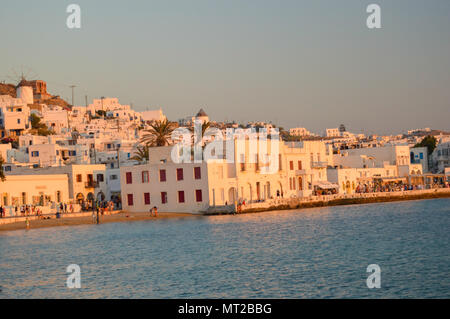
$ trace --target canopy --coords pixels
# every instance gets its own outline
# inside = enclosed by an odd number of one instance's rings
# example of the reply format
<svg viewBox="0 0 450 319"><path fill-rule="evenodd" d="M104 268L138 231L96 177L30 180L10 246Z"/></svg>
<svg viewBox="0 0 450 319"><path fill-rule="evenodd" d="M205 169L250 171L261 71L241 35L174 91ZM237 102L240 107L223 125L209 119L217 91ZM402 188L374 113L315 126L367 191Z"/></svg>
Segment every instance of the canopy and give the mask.
<svg viewBox="0 0 450 319"><path fill-rule="evenodd" d="M322 189L335 189L339 188L339 186L328 181L317 181L319 182L314 182L313 185L318 187Z"/></svg>
<svg viewBox="0 0 450 319"><path fill-rule="evenodd" d="M384 177L382 178L383 182L393 182L398 181L407 182L407 181L406 177Z"/></svg>

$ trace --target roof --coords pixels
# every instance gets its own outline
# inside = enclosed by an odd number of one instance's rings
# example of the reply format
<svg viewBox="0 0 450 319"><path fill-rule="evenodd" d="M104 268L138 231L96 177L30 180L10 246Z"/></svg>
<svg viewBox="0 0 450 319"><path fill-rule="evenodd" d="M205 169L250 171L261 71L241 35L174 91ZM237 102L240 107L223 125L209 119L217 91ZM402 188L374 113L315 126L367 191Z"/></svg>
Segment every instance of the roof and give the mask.
<svg viewBox="0 0 450 319"><path fill-rule="evenodd" d="M201 108L197 114L196 117L206 117L208 116L205 111Z"/></svg>

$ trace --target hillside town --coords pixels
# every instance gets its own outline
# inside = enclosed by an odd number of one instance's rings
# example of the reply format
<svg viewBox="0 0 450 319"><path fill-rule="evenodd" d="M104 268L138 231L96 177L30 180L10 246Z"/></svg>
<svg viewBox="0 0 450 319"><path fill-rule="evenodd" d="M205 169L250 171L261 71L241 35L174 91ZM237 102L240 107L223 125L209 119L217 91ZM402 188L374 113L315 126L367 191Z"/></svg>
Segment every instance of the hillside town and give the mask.
<svg viewBox="0 0 450 319"><path fill-rule="evenodd" d="M41 80L29 81L23 79L16 86L3 84L4 92L0 96L0 162L1 166L0 197L1 217L23 216L27 214L47 214L60 211L70 213L93 210L97 208L135 212L147 212L156 206L159 212L178 212L203 213L235 211L255 207L270 207L277 203L294 199L317 199L323 196L343 197L358 194L448 188L450 180L450 133L429 128L411 130L395 136L369 135L352 133L342 124L335 128L326 128L323 132L313 133L303 127L285 129L270 122L256 122L242 123L213 121L203 108L192 110L193 114L173 121L166 118L162 109L136 111L129 105L124 105L116 98L103 97L87 101L83 106L71 104L47 92L47 83ZM201 151L216 141L218 135L224 136L225 150L212 159L194 160L194 155L189 153L188 160L181 162L173 160L173 151L177 145L198 144ZM188 142L172 137L177 128L194 133L196 123L201 126L200 140ZM240 139L228 136L227 132L234 129L245 133L256 132L256 147L249 138ZM271 136L270 143L258 137L263 131ZM263 169L273 164L277 165L275 170ZM225 153L231 154L233 161L225 157ZM276 148L266 145L276 143ZM253 146L257 151L252 153Z"/></svg>

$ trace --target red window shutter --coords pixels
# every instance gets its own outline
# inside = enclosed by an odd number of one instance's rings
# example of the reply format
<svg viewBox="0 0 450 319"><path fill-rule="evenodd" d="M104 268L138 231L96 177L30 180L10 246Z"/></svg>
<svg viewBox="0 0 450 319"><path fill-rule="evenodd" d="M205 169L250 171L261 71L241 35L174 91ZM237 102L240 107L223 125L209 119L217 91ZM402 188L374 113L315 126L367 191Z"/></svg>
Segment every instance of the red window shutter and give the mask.
<svg viewBox="0 0 450 319"><path fill-rule="evenodd" d="M184 203L185 201L185 196L184 191L179 191L178 194L178 199L179 203Z"/></svg>
<svg viewBox="0 0 450 319"><path fill-rule="evenodd" d="M292 161L290 161L290 170L294 170L294 162Z"/></svg>
<svg viewBox="0 0 450 319"><path fill-rule="evenodd" d="M300 161L298 161L298 170L302 170L302 162Z"/></svg>
<svg viewBox="0 0 450 319"><path fill-rule="evenodd" d="M177 171L177 180L179 181L183 180L184 176L183 175L183 170L182 168L178 168Z"/></svg>
<svg viewBox="0 0 450 319"><path fill-rule="evenodd" d="M144 193L144 197L145 205L150 205L150 193Z"/></svg>
<svg viewBox="0 0 450 319"><path fill-rule="evenodd" d="M196 190L196 201L198 202L202 202L202 190Z"/></svg>
<svg viewBox="0 0 450 319"><path fill-rule="evenodd" d="M160 170L160 180L161 182L165 182L166 180L166 170Z"/></svg>
<svg viewBox="0 0 450 319"><path fill-rule="evenodd" d="M195 167L194 170L194 175L196 180L202 179L201 178L201 168L199 167Z"/></svg>
<svg viewBox="0 0 450 319"><path fill-rule="evenodd" d="M134 205L133 198L133 194L128 194L127 197L128 202L128 206L132 206Z"/></svg>
<svg viewBox="0 0 450 319"><path fill-rule="evenodd" d="M127 172L126 175L126 183L128 184L132 184L132 174L131 172Z"/></svg>

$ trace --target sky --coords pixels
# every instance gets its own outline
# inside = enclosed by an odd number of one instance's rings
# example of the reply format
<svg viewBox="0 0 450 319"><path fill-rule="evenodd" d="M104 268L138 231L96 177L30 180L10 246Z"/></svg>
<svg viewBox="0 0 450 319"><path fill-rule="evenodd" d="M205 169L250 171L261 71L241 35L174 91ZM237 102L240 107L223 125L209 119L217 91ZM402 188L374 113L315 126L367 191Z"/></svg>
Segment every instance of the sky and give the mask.
<svg viewBox="0 0 450 319"><path fill-rule="evenodd" d="M118 97L121 104L132 104L137 111L161 108L171 121L193 115L203 107L212 120L244 123L248 121L270 121L285 128L305 127L316 134L344 123L349 131L368 134L397 134L410 129L428 127L450 131L450 0L370 0L308 0L177 0L146 1L82 0L47 0L33 1L16 0L3 2L0 11L0 81L7 81L23 68L26 74L47 81L48 91L71 101L71 85L75 85L75 105L84 105L85 98ZM381 29L370 29L366 27L367 7L371 2L381 6ZM66 8L71 2L81 6L81 29L68 29Z"/></svg>

